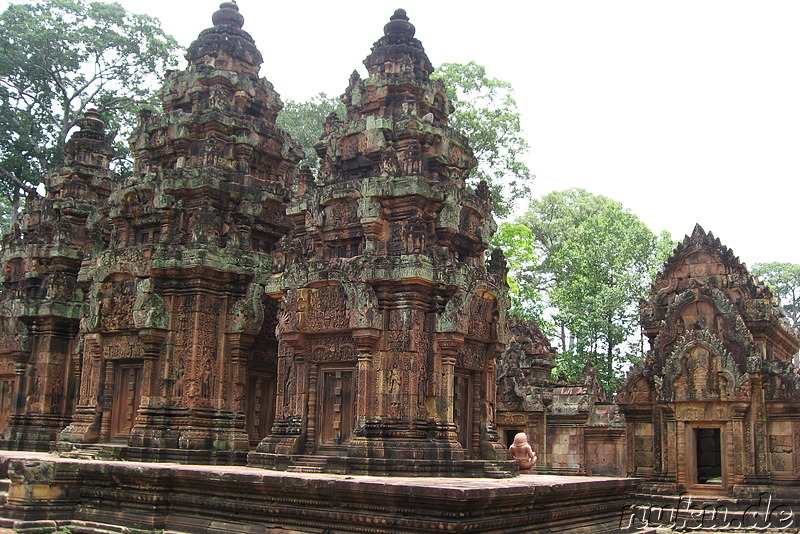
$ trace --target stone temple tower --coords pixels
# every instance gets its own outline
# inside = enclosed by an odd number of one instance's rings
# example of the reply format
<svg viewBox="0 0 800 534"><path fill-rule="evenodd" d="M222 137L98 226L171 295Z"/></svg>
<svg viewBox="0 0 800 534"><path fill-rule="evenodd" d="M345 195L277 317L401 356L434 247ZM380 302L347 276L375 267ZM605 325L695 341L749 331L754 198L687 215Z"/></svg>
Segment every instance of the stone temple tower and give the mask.
<svg viewBox="0 0 800 534"><path fill-rule="evenodd" d="M364 80L354 71L342 99L347 111L343 121L331 114L316 149L322 160L318 177L302 172L287 211L293 230L276 251L276 274L265 289L280 305L276 420L272 432L249 457L251 464L283 469L298 463L331 471L380 474L487 473L489 469L512 469L507 464L472 461L506 459L493 426L496 381L495 360L504 350L507 297L504 261L498 251L487 266L484 259L490 237L496 227L491 216L488 189L483 183L474 194L464 184L476 162L465 138L447 126L452 107L441 81L431 79L432 66L403 9L396 11L364 62L369 76Z"/></svg>
<svg viewBox="0 0 800 534"><path fill-rule="evenodd" d="M95 110L90 110L77 121L78 129L64 146L64 164L44 177L46 196L31 195L26 202L21 225L5 237L2 249L3 291L0 301L0 432L0 448L45 450L69 421L76 402L76 376L80 371L78 331L83 311L83 292L77 282L82 260L105 243L102 232L91 230L115 183L109 164L114 152L104 132L105 125Z"/></svg>
<svg viewBox="0 0 800 534"><path fill-rule="evenodd" d="M133 177L112 193L108 203L109 247L82 265L79 280L87 289L87 313L82 325L84 342L78 403L73 423L60 433L61 449L85 443L118 442L127 445L127 458L202 460L243 451L268 433L274 406L276 304L265 296L263 288L271 274L273 248L288 229L284 203L302 150L274 124L282 103L270 83L257 75L263 60L250 35L242 30L243 18L234 2L224 2L213 16L213 24L187 50L188 69L168 74L161 93L164 114L143 113L130 142L135 159Z"/></svg>

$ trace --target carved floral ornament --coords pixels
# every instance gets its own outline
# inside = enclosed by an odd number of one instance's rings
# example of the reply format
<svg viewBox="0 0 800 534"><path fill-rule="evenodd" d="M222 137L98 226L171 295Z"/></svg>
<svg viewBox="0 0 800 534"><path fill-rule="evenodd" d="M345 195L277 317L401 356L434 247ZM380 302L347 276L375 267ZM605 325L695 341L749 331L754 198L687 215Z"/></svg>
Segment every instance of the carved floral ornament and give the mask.
<svg viewBox="0 0 800 534"><path fill-rule="evenodd" d="M666 358L663 370L663 378L655 382L656 390L663 401L668 402L675 402L675 381L684 371L681 363L687 354L691 356L692 350L698 347L703 347L713 355L718 357L721 362L721 369L720 374L727 379L728 388L734 396L740 396L749 397L749 380L747 374L740 371L730 352L726 350L720 339L706 330L693 330L685 333L679 340L670 355Z"/></svg>

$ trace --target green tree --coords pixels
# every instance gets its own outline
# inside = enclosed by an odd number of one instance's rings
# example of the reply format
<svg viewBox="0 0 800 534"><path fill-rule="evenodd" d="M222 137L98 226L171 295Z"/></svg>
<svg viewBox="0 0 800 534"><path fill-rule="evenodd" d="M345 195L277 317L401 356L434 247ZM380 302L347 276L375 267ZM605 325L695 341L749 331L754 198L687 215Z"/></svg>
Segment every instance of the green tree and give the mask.
<svg viewBox="0 0 800 534"><path fill-rule="evenodd" d="M516 223L502 223L492 238L492 249L498 247L504 251L509 270L508 276L509 292L512 302L510 313L526 319L534 320L542 326L546 321L543 306L542 292L544 287L538 268L538 258L531 229L527 225Z"/></svg>
<svg viewBox="0 0 800 534"><path fill-rule="evenodd" d="M521 159L527 152L529 147L522 135L520 116L513 94L513 86L508 82L488 77L486 68L473 62L465 63L445 63L436 69L432 77L442 79L447 87L449 97L454 104L455 110L450 120L452 127L467 136L478 162L477 168L473 173L472 179L475 183L485 179L491 188L494 212L501 216L508 215L515 201L529 196L531 183L534 178L529 168Z"/></svg>
<svg viewBox="0 0 800 534"><path fill-rule="evenodd" d="M751 272L766 282L772 290L774 295L781 299L781 303L792 325L797 329L800 318L800 264L773 262L771 263L759 263L754 265Z"/></svg>
<svg viewBox="0 0 800 534"><path fill-rule="evenodd" d="M157 19L144 15L131 14L118 4L80 0L39 0L31 3L10 5L0 16L0 189L0 193L9 199L13 217L21 196L33 193L46 171L60 163L62 156L61 150L75 122L91 107L98 109L108 124L122 131L131 126L140 107L153 101L153 88L163 77L165 69L176 64L174 55L178 48L174 39L163 32Z"/></svg>
<svg viewBox="0 0 800 534"><path fill-rule="evenodd" d="M342 119L345 114L345 107L338 99L329 97L326 93L322 92L306 101L302 102L287 100L277 119L277 125L289 133L305 152L305 157L302 163L308 165L315 174L319 169L319 159L314 148L315 144L319 141L322 134L324 121L331 113L335 113Z"/></svg>
<svg viewBox="0 0 800 534"><path fill-rule="evenodd" d="M594 365L601 380L609 391L613 390L616 381L628 363L641 357L641 351L635 341L639 326L638 300L646 296L656 271L668 256L673 246L668 234L655 235L639 218L613 200L578 188L550 193L532 202L529 210L518 222L529 228L538 262L526 276L538 281L545 292L545 305L550 313L552 324L550 332L560 349L558 370L575 379L587 363ZM513 257L515 252L507 252L507 256Z"/></svg>

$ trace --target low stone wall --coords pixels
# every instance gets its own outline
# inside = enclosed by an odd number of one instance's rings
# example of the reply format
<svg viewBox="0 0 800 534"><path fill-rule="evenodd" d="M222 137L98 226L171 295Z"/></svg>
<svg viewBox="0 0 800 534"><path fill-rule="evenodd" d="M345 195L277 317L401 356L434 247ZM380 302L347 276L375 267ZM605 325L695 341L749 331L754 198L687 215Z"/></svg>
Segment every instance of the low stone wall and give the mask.
<svg viewBox="0 0 800 534"><path fill-rule="evenodd" d="M159 532L178 534L205 534L295 532L342 532L387 533L432 531L501 533L524 532L597 533L618 531L621 516L638 481L634 479L531 475L524 475L511 479L482 479L354 476L316 473L286 473L247 467L167 464L69 459L42 453L0 452L0 478L10 478L7 503L0 511L0 527L12 528L21 533L46 532L67 526L82 534L97 534L109 531L132 534Z"/></svg>

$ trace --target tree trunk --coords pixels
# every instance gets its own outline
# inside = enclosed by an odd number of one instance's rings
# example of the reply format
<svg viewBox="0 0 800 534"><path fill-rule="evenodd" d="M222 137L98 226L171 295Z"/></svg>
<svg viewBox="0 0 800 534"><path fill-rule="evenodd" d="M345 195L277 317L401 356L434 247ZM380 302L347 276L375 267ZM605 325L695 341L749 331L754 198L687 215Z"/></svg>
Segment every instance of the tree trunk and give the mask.
<svg viewBox="0 0 800 534"><path fill-rule="evenodd" d="M18 221L18 215L20 204L20 197L19 188L15 187L14 191L12 195L11 203L10 224L10 231L17 227Z"/></svg>

